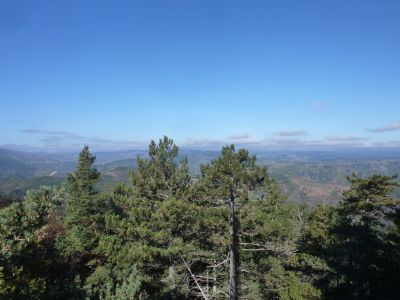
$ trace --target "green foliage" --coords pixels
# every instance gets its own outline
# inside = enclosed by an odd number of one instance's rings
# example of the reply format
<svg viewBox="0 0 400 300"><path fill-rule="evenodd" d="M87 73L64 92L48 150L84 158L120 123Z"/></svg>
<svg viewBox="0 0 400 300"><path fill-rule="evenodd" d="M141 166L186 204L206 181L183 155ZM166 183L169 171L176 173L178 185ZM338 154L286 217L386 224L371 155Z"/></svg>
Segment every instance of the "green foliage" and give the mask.
<svg viewBox="0 0 400 300"><path fill-rule="evenodd" d="M77 167L75 173L67 175L68 190L69 194L70 192L72 205L75 204L73 201L78 201L89 200L88 197L95 194L96 192L94 188L98 181L101 174L93 167L96 157L89 152L89 147L85 146L82 150L79 155L79 159Z"/></svg>
<svg viewBox="0 0 400 300"><path fill-rule="evenodd" d="M251 201L242 209L241 219L242 268L250 271L242 273L242 285L246 286L259 278L265 278L257 287L261 296L255 298L276 299L320 299L320 291L317 286L313 286L314 281L307 272L310 267L310 260L306 261L302 254L297 252L304 227L304 209L295 205L287 203L284 198L275 192L265 199L261 200ZM248 289L243 293L247 295Z"/></svg>
<svg viewBox="0 0 400 300"><path fill-rule="evenodd" d="M64 281L74 283L75 293L79 295L84 295L85 291L84 286L87 279L96 268L102 266L103 256L95 251L98 245L105 228L105 216L111 209L111 203L109 195L105 194L99 194L95 187L101 175L93 166L96 157L89 152L89 148L85 146L79 155L79 161L75 172L67 175L67 194L63 204L64 212L62 219L62 223L66 233L57 238L56 242L56 246L63 263L68 265L67 271L67 275Z"/></svg>
<svg viewBox="0 0 400 300"><path fill-rule="evenodd" d="M197 242L199 217L200 211L197 206L189 202L186 197L189 191L190 178L185 160L176 163L179 149L169 138L165 137L156 144L152 141L149 147L149 159L137 159L138 168L131 173L133 184L132 188L125 185L116 186L110 199L112 208L105 216L105 228L106 234L103 234L95 251L99 255L103 255L107 265L107 274L104 269L100 269L102 275L112 277L118 267L118 273L125 272L135 266L137 274L137 284L122 282L118 293L124 293L123 289L129 290L137 287L136 292L142 297L156 299L187 293L187 288L183 282L186 278L186 271L182 266L179 254L194 248L192 243ZM134 275L125 274L122 278Z"/></svg>
<svg viewBox="0 0 400 300"><path fill-rule="evenodd" d="M137 158L137 168L131 172L132 184L118 184L109 192L100 193L97 189L101 174L94 168L95 158L86 145L81 152L75 172L68 175L65 188L41 188L28 192L22 201L13 201L0 210L0 299L200 299L204 292L209 299L226 299L230 291L228 286L234 272L237 277L237 289L241 298L250 299L400 299L397 280L400 268L400 203L391 193L398 185L394 177L375 175L368 178L349 177L350 188L343 193L343 201L336 207L317 205L311 210L287 201L276 182L270 178L267 168L258 165L256 158L244 149L236 151L234 146L223 147L220 157L201 167L201 175L195 179L190 178L186 159L178 161L179 149L170 138L164 137L157 143L151 141L148 159ZM229 263L233 254L236 258L235 269Z"/></svg>
<svg viewBox="0 0 400 300"><path fill-rule="evenodd" d="M85 146L79 155L79 161L75 172L67 175L67 189L68 195L65 205L65 216L62 221L67 229L67 234L59 241L59 245L63 252L67 257L78 256L85 256L95 244L98 237L96 233L102 225L102 214L107 205L107 200L103 195L99 195L95 188L101 174L93 167L95 160L95 156L90 153L88 146Z"/></svg>
<svg viewBox="0 0 400 300"><path fill-rule="evenodd" d="M165 136L157 144L153 141L150 143L148 152L150 159L142 159L137 156L137 169L131 172L131 176L134 187L134 192L136 197L145 199L154 206L155 202L164 200L170 197L180 198L184 196L189 187L190 180L189 171L187 165L187 159L184 159L178 163L176 161L179 150L172 140Z"/></svg>
<svg viewBox="0 0 400 300"><path fill-rule="evenodd" d="M311 283L307 282L301 281L299 277L295 272L286 270L278 259L271 257L264 263L268 267L268 271L264 277L264 281L266 293L266 297L270 299L278 298L284 300L312 300L321 299L322 296L320 291L314 287Z"/></svg>
<svg viewBox="0 0 400 300"><path fill-rule="evenodd" d="M334 207L325 206L321 205L317 205L311 213L306 223L304 230L301 247L307 250L308 253L314 255L319 255L332 245L334 236L331 233L331 231L338 218L337 213L337 209Z"/></svg>
<svg viewBox="0 0 400 300"><path fill-rule="evenodd" d="M391 198L391 192L398 186L393 177L375 175L365 179L354 175L348 178L351 188L343 194L344 198L338 210L338 220L332 231L335 239L331 248L331 265L340 277L340 281L337 288L343 295L357 299L371 299L395 297L400 295L396 289L389 288L393 280L384 276L386 268L396 261L387 260L390 251L388 247L387 228L391 221L390 217L395 208L400 204L399 200Z"/></svg>
<svg viewBox="0 0 400 300"><path fill-rule="evenodd" d="M399 252L391 238L393 232L398 232L399 228L393 218L400 201L391 197L392 192L398 185L393 177L376 175L366 178L361 178L354 175L348 178L351 187L343 193L343 202L337 207L329 207L317 206L311 215L302 241L302 251L313 260L317 262L322 259L329 267L321 269L319 265L311 264L308 271L316 284L324 289L326 297L333 298L341 297L355 299L397 299L399 295L394 278L398 276Z"/></svg>
<svg viewBox="0 0 400 300"><path fill-rule="evenodd" d="M247 150L242 149L236 152L233 146L222 148L221 156L207 165L201 167L201 176L194 188L194 201L205 208L212 208L211 217L217 209L222 209L225 215L224 219L218 219L225 225L218 228L214 232L211 227L208 231L213 246L212 253L218 257L222 258L233 249L239 259L237 263L237 274L239 286L239 293L249 299L258 299L262 298L273 299L277 297L283 297L286 291L287 299L305 299L313 295L319 295L319 291L311 285L301 280L300 273L290 271L291 265L287 262L296 257L296 248L302 232L304 208L287 203L275 181L271 180L266 167L257 166L255 156L250 156ZM287 279L280 293L272 293L265 280L260 284L260 278L268 278L271 268L267 262L274 258L279 264ZM215 296L226 289L228 279L227 263L220 265L214 272L218 282ZM237 237L232 237L233 228L229 230L229 224L234 227L232 219L236 217ZM295 298L296 292L304 298ZM232 269L228 272L232 275Z"/></svg>
<svg viewBox="0 0 400 300"><path fill-rule="evenodd" d="M2 270L2 293L4 298L23 299L37 299L46 293L53 280L52 276L47 273L55 271L54 258L51 254L54 252L54 241L57 236L62 233L62 229L55 219L55 208L57 204L62 196L62 190L42 188L36 191L29 191L26 196L24 202L15 203L8 207L0 211L0 243L1 247L0 258L0 266Z"/></svg>
<svg viewBox="0 0 400 300"><path fill-rule="evenodd" d="M267 168L256 165L256 156L250 156L247 150L241 149L235 153L234 145L223 147L220 157L209 164L201 166L201 171L200 186L205 191L199 196L208 197L212 203L217 205L221 204L219 200L228 199L232 197L240 199L244 204L248 199L251 191L261 191L264 186L269 182L269 178Z"/></svg>
<svg viewBox="0 0 400 300"><path fill-rule="evenodd" d="M135 267L132 267L131 270L126 269L119 272L116 271L116 269L109 266L99 266L87 279L84 287L88 299L101 299L108 300L115 299L119 300L130 299L136 299L139 295L141 287L141 279Z"/></svg>

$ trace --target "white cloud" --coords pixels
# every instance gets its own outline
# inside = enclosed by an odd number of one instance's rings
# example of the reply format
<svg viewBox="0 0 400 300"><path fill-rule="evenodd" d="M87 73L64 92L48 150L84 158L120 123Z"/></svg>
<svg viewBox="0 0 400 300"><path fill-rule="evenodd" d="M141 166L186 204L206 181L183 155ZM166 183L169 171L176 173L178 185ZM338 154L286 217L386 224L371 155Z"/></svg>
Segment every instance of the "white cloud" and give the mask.
<svg viewBox="0 0 400 300"><path fill-rule="evenodd" d="M229 136L228 135L228 139L237 140L245 140L250 138L250 135L247 133L238 133L240 134L236 134Z"/></svg>
<svg viewBox="0 0 400 300"><path fill-rule="evenodd" d="M400 122L394 122L396 123L388 124L390 125L375 128L365 129L366 131L370 132L379 133L391 131L395 131L400 130Z"/></svg>
<svg viewBox="0 0 400 300"><path fill-rule="evenodd" d="M305 130L299 129L295 129L297 130L286 130L278 132L278 135L281 136L285 137L302 136L307 135L307 132Z"/></svg>

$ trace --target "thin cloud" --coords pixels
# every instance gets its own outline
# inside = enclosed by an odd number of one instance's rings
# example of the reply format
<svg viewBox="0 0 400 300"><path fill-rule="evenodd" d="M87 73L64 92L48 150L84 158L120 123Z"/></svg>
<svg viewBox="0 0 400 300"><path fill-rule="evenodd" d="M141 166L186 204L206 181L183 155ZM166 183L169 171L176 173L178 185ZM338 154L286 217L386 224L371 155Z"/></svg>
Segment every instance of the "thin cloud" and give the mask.
<svg viewBox="0 0 400 300"><path fill-rule="evenodd" d="M326 137L326 140L330 142L356 142L369 140L369 138L367 137L363 137L345 136L329 136L331 137Z"/></svg>
<svg viewBox="0 0 400 300"><path fill-rule="evenodd" d="M294 138L286 138L282 139L271 139L268 141L266 142L268 143L272 146L284 146L303 145L309 142L307 141L305 141Z"/></svg>
<svg viewBox="0 0 400 300"><path fill-rule="evenodd" d="M305 149L312 149L333 148L331 147L338 148L347 148L352 147L356 148L360 147L364 147L367 145L362 141L354 140L330 141L326 139L322 140L304 140L293 138L289 138L285 139L272 139L266 142L268 147L284 149L290 148Z"/></svg>
<svg viewBox="0 0 400 300"><path fill-rule="evenodd" d="M60 135L74 135L74 134L69 132L63 131L48 131L45 133L49 134Z"/></svg>
<svg viewBox="0 0 400 300"><path fill-rule="evenodd" d="M375 133L379 133L391 131L395 131L400 130L400 122L397 122L390 124L386 126L374 128L365 129L366 131Z"/></svg>
<svg viewBox="0 0 400 300"><path fill-rule="evenodd" d="M21 132L26 133L35 134L42 133L46 134L63 135L74 135L73 133L65 131L53 131L45 130L35 129L29 128L31 129L22 129Z"/></svg>
<svg viewBox="0 0 400 300"><path fill-rule="evenodd" d="M210 149L216 150L227 145L232 144L232 139L231 141L224 139L198 139L186 138L186 139L182 144L183 147L193 148ZM244 147L254 145L262 145L263 141L254 139L254 140L247 139L243 139L235 142L233 143L238 147Z"/></svg>
<svg viewBox="0 0 400 300"><path fill-rule="evenodd" d="M80 135L71 134L67 136L69 137L68 138L76 140L81 140L87 138L85 137Z"/></svg>
<svg viewBox="0 0 400 300"><path fill-rule="evenodd" d="M143 147L143 143L135 141L126 140L122 140L106 139L93 136L84 136L75 134L71 132L60 130L57 131L30 128L26 129L22 129L21 132L28 134L39 135L41 138L37 140L45 146L43 147L50 148L70 148L80 146L84 144L88 144L95 148L102 149L122 149L136 147ZM82 144L75 142L78 140L82 141Z"/></svg>
<svg viewBox="0 0 400 300"><path fill-rule="evenodd" d="M227 143L228 142L224 140L210 139L198 139L186 138L186 140L183 144L183 146L190 147L221 147L226 145Z"/></svg>
<svg viewBox="0 0 400 300"><path fill-rule="evenodd" d="M393 141L381 142L376 142L372 144L373 146L380 147L384 147L389 148L393 147L396 148L400 147L400 140L391 140Z"/></svg>
<svg viewBox="0 0 400 300"><path fill-rule="evenodd" d="M304 136L308 134L307 133L306 131L301 129L296 129L298 130L286 130L278 132L279 137L280 136L287 137Z"/></svg>
<svg viewBox="0 0 400 300"><path fill-rule="evenodd" d="M29 129L24 129L20 130L20 132L28 134L44 134L48 136L55 137L63 137L76 140L83 139L87 138L86 137L79 135L77 135L71 132L65 131L60 130L60 131L43 130L37 129L27 128Z"/></svg>
<svg viewBox="0 0 400 300"><path fill-rule="evenodd" d="M15 123L30 123L30 121L23 120L19 119L13 119L9 120L10 122Z"/></svg>
<svg viewBox="0 0 400 300"><path fill-rule="evenodd" d="M21 130L20 131L20 132L25 133L35 134L38 133L45 133L46 131L34 129L23 129Z"/></svg>
<svg viewBox="0 0 400 300"><path fill-rule="evenodd" d="M311 104L314 109L321 110L327 109L329 106L330 105L326 102L322 101L314 101L316 102L312 102Z"/></svg>
<svg viewBox="0 0 400 300"><path fill-rule="evenodd" d="M41 139L39 139L39 141L45 144L50 144L55 145L53 144L58 144L63 140L59 137L55 136L47 136Z"/></svg>
<svg viewBox="0 0 400 300"><path fill-rule="evenodd" d="M86 138L89 143L90 143L102 145L107 145L126 146L141 145L144 143L140 143L136 141L126 140L119 140L107 139L94 137L93 137Z"/></svg>
<svg viewBox="0 0 400 300"><path fill-rule="evenodd" d="M245 140L250 138L250 135L246 133L242 133L244 134L236 134L229 136L228 135L228 139L237 140Z"/></svg>

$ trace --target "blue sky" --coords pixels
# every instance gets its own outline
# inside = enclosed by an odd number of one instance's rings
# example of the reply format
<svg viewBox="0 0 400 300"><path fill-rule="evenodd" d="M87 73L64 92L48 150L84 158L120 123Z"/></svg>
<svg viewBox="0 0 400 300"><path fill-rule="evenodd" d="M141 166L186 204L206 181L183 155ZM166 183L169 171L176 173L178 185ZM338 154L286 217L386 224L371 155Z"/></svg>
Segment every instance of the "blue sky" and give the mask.
<svg viewBox="0 0 400 300"><path fill-rule="evenodd" d="M367 147L400 147L400 1L284 1L70 1L24 1L0 0L0 145L11 147L58 149L80 148L84 143L99 149L121 149L138 148L166 134L184 147L213 148L228 143L236 143L258 148Z"/></svg>

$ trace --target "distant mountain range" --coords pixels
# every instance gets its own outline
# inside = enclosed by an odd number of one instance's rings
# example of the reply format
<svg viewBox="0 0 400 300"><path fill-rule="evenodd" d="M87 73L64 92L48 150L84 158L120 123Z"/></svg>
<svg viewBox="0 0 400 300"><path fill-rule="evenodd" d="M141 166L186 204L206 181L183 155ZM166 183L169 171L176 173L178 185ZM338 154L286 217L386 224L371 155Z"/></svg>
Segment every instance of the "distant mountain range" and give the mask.
<svg viewBox="0 0 400 300"><path fill-rule="evenodd" d="M347 186L346 177L354 172L361 176L368 176L375 173L389 175L400 174L400 151L395 149L389 150L377 150L358 149L343 151L279 151L261 152L257 153L258 163L268 165L271 176L281 184L283 190L290 200L308 202L312 204L319 202L337 202L340 198L341 193ZM33 153L0 149L0 194L11 194L22 195L28 189L37 187L41 185L56 185L62 183L67 173L75 169L78 153ZM116 182L130 183L128 172L136 167L136 156L147 157L147 151L139 150L102 152L96 153L96 166L102 174L102 179L99 184L99 189L110 190ZM219 155L219 151L206 151L187 149L181 149L180 158L188 157L190 173L194 176L198 176L200 165L208 163Z"/></svg>

